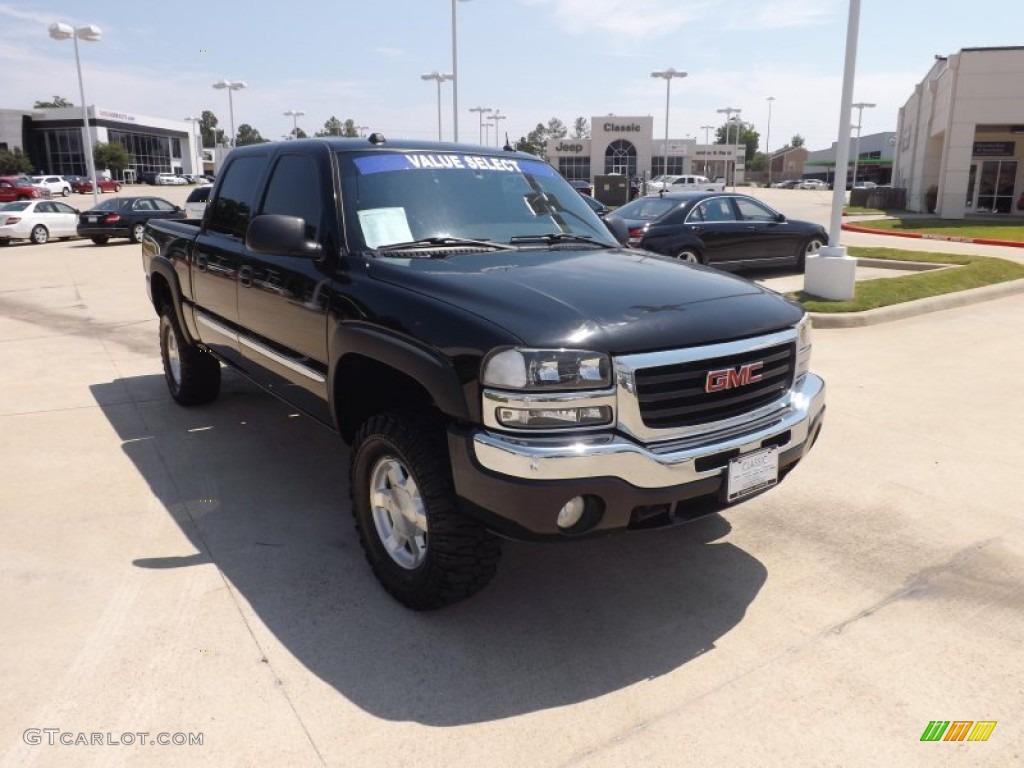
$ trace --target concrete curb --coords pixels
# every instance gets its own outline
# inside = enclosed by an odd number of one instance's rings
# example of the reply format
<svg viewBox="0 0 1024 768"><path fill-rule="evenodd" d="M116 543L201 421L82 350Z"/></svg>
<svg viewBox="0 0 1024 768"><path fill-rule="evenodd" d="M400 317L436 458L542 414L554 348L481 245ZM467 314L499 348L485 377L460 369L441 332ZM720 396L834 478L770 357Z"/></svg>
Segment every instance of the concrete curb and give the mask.
<svg viewBox="0 0 1024 768"><path fill-rule="evenodd" d="M920 239L973 244L1003 246L1024 248L1024 242L1018 241L1010 241L986 238L976 238L926 234L918 232L901 232L892 230L878 229L843 222L841 225L841 229L853 232L916 239Z"/></svg>
<svg viewBox="0 0 1024 768"><path fill-rule="evenodd" d="M964 306L1013 295L1024 293L1024 279L1021 279L978 288L925 298L861 312L841 313L811 313L813 327L817 329L863 327L902 319L938 311Z"/></svg>

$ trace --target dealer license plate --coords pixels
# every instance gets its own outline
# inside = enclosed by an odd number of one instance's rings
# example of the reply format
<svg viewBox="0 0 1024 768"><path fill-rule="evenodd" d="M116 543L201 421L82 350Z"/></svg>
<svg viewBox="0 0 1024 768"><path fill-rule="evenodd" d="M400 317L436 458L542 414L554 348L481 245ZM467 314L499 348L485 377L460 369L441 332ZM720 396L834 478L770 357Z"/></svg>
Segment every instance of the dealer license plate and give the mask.
<svg viewBox="0 0 1024 768"><path fill-rule="evenodd" d="M728 464L727 487L727 501L732 502L778 484L778 447L771 447L736 457Z"/></svg>
<svg viewBox="0 0 1024 768"><path fill-rule="evenodd" d="M99 217L93 216L89 216L88 218L88 222L93 223L97 222L98 218Z"/></svg>

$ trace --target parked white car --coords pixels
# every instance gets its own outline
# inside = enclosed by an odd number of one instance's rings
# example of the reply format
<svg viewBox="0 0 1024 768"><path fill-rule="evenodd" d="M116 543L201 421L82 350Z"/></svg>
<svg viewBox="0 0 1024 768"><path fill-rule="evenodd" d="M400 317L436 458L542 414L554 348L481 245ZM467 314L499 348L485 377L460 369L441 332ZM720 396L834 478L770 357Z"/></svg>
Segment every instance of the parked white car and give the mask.
<svg viewBox="0 0 1024 768"><path fill-rule="evenodd" d="M666 175L657 177L647 184L648 194L655 194L661 191L667 192L692 190L701 191L723 191L725 187L724 179L715 181L700 175L684 174L682 175Z"/></svg>
<svg viewBox="0 0 1024 768"><path fill-rule="evenodd" d="M155 184L160 185L184 185L188 183L185 179L175 174L169 173L159 173L155 178Z"/></svg>
<svg viewBox="0 0 1024 768"><path fill-rule="evenodd" d="M798 189L802 189L821 190L828 189L828 185L824 181L817 179L803 179L797 186Z"/></svg>
<svg viewBox="0 0 1024 768"><path fill-rule="evenodd" d="M66 197L70 195L72 191L72 184L60 175L41 175L31 177L34 184L49 189L52 196L60 195Z"/></svg>
<svg viewBox="0 0 1024 768"><path fill-rule="evenodd" d="M51 238L76 237L79 213L76 209L64 202L55 200L21 200L0 205L0 246L10 245L11 240L22 239L30 240L34 244L45 244Z"/></svg>

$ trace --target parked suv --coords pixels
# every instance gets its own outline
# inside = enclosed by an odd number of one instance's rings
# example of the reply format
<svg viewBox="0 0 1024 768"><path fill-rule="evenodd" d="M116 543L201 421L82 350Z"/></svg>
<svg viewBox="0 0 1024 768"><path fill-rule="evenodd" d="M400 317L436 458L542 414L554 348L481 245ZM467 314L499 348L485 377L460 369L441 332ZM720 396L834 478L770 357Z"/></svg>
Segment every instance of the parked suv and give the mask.
<svg viewBox="0 0 1024 768"><path fill-rule="evenodd" d="M51 175L51 176L40 175L31 177L35 185L44 187L48 189L52 195L60 195L66 197L70 195L72 190L72 184L62 176Z"/></svg>

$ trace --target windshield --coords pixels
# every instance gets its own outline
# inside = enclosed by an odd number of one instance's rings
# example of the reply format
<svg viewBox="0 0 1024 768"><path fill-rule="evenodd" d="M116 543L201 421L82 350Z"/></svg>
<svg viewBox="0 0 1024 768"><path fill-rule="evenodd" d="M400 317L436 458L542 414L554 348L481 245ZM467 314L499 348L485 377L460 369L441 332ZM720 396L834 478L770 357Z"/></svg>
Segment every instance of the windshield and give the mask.
<svg viewBox="0 0 1024 768"><path fill-rule="evenodd" d="M612 247L617 243L579 194L547 162L515 156L479 155L456 152L379 152L361 154L339 153L346 224L352 249L376 249L397 244L440 238L460 238L507 244L516 238L553 234L589 238Z"/></svg>
<svg viewBox="0 0 1024 768"><path fill-rule="evenodd" d="M615 212L616 216L623 219L655 220L659 218L670 210L680 205L679 201L671 198L653 197L644 197L633 201L619 208Z"/></svg>

